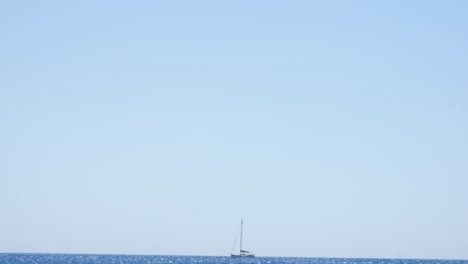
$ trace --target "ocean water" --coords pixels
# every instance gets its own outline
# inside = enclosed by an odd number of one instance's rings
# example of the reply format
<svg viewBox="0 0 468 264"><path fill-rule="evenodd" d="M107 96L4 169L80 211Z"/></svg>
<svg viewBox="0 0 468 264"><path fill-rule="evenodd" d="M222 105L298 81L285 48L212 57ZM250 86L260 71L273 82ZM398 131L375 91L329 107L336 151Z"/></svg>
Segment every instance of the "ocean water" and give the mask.
<svg viewBox="0 0 468 264"><path fill-rule="evenodd" d="M168 263L172 264L199 263L226 263L233 264L237 263L268 264L293 263L306 264L468 264L468 260L429 260L407 259L357 259L335 258L295 258L269 257L241 258L202 256L160 256L138 255L97 255L65 254L16 254L0 253L0 264L10 264L29 263L40 264L44 263L57 264L73 264L77 263L90 264L114 264L126 263L133 264Z"/></svg>

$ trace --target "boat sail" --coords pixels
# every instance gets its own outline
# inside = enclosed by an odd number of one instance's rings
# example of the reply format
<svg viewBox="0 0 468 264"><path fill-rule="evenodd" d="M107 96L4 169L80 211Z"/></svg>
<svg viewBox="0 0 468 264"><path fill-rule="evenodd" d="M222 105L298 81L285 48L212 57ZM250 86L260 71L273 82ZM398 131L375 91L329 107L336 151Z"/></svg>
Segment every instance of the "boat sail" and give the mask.
<svg viewBox="0 0 468 264"><path fill-rule="evenodd" d="M239 254L233 254L231 251L231 257L235 258L244 257L255 257L255 254L252 252L245 250L242 249L242 239L243 223L243 219L241 219L241 223L240 238L240 245Z"/></svg>

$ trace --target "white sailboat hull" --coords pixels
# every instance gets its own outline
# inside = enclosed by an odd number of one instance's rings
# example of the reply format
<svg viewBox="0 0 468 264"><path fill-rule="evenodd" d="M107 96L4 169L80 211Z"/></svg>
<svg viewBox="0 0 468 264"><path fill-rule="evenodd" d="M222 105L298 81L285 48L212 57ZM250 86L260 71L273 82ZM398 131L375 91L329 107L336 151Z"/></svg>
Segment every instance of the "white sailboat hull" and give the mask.
<svg viewBox="0 0 468 264"><path fill-rule="evenodd" d="M231 254L231 257L235 258L248 257L255 257L255 254L251 253L246 253L248 254L240 254L242 255L236 254Z"/></svg>

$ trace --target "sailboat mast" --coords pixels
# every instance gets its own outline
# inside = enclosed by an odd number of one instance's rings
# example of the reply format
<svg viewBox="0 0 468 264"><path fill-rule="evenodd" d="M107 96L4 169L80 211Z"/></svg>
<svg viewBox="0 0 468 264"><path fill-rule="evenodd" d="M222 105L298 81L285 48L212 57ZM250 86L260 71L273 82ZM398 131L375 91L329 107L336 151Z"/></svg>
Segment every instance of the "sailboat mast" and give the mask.
<svg viewBox="0 0 468 264"><path fill-rule="evenodd" d="M241 226L240 241L240 256L242 253L242 238L243 224L243 219L241 219Z"/></svg>

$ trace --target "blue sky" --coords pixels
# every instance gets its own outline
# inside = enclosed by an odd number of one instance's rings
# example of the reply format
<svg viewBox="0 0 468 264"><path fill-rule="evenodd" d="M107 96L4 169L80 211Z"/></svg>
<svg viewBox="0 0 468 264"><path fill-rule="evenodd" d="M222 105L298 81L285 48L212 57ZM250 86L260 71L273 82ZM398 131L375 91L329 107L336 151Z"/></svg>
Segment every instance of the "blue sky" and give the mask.
<svg viewBox="0 0 468 264"><path fill-rule="evenodd" d="M437 258L468 259L468 105L468 3L462 1L78 1L4 1L0 10L0 207L0 252L37 252L229 255L241 217L245 220L245 246L263 256Z"/></svg>

